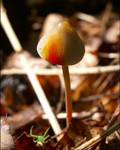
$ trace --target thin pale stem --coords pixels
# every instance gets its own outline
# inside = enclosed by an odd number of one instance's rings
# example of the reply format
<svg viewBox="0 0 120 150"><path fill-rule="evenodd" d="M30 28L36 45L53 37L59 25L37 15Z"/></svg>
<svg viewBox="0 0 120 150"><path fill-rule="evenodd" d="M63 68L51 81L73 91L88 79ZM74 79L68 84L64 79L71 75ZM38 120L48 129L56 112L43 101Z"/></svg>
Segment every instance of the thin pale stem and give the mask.
<svg viewBox="0 0 120 150"><path fill-rule="evenodd" d="M68 66L62 66L64 79L65 84L65 88L66 102L66 109L67 117L66 121L67 127L69 127L71 122L72 116L72 109L71 94L70 81L70 77L69 73Z"/></svg>

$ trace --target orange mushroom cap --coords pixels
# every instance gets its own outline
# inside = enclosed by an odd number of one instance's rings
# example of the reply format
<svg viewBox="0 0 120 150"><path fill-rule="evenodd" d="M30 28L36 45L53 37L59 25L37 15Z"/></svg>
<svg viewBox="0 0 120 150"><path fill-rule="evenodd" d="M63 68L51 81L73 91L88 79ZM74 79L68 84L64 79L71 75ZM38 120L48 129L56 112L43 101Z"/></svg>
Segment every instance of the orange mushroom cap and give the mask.
<svg viewBox="0 0 120 150"><path fill-rule="evenodd" d="M67 21L65 21L60 23L59 23L56 28L46 35L43 36L38 43L37 48L38 54L43 58L50 62L50 63L58 65L72 65L78 63L82 58L84 54L85 50L84 45L78 34L71 26Z"/></svg>

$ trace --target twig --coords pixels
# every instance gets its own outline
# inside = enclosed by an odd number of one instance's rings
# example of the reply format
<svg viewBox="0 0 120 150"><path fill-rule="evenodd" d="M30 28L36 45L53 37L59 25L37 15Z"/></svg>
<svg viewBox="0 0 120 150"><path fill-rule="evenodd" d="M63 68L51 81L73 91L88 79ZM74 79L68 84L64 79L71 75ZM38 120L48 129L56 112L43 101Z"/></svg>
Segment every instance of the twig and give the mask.
<svg viewBox="0 0 120 150"><path fill-rule="evenodd" d="M113 125L119 116L120 118L120 105L119 103L113 114L109 123L108 128L112 126L112 123Z"/></svg>
<svg viewBox="0 0 120 150"><path fill-rule="evenodd" d="M96 67L82 68L70 68L69 71L70 69L70 74L82 75L85 74L100 74L104 73L117 72L120 70L120 66L118 65L112 65L108 66L100 66ZM62 73L61 69L57 68L47 69L48 68L44 69L36 70L33 68L32 70L32 74L43 75L61 75ZM26 74L26 70L24 69L18 69L15 68L11 69L2 69L1 71L1 75L5 75L16 74Z"/></svg>
<svg viewBox="0 0 120 150"><path fill-rule="evenodd" d="M102 27L101 36L103 36L105 31L107 27L108 22L111 16L112 6L113 5L109 2L106 6L106 7L103 13L101 20Z"/></svg>
<svg viewBox="0 0 120 150"><path fill-rule="evenodd" d="M100 77L94 83L93 87L98 90L100 85L101 86L101 83L103 83L107 77L108 75L107 74L101 74ZM109 64L110 67L111 65L115 65L117 61L118 62L118 59L113 59L112 62ZM120 66L119 66L118 71L120 71ZM109 75L110 75L110 74Z"/></svg>
<svg viewBox="0 0 120 150"><path fill-rule="evenodd" d="M54 134L58 134L62 131L61 130L60 126L52 110L44 92L36 76L33 72L31 68L30 67L29 63L26 58L22 53L20 56L20 60L23 66L25 73L28 77L38 98L38 99L42 106L44 111L46 114L51 125L53 130L56 133ZM1 5L2 10L1 19L1 24L8 38L9 39L12 46L15 52L22 52L22 48L23 49L19 42L15 33L14 30L13 30L6 13L3 6ZM12 40L13 39L15 40Z"/></svg>
<svg viewBox="0 0 120 150"><path fill-rule="evenodd" d="M113 78L115 74L116 73L111 73L110 75L109 73L109 77L108 75L105 80L103 81L105 82L102 82L97 90L98 93L101 93L103 90L104 92L104 90L108 85Z"/></svg>
<svg viewBox="0 0 120 150"><path fill-rule="evenodd" d="M108 130L112 125L113 124L115 124L115 121L116 123L119 118L120 114L120 105L119 103L113 114L110 121L109 122L108 126L107 127ZM101 149L104 144L105 142L105 140L104 138L101 142ZM118 139L120 140L120 137L118 133L117 132L116 130L115 133Z"/></svg>
<svg viewBox="0 0 120 150"><path fill-rule="evenodd" d="M100 22L101 21L91 15L79 12L75 14L75 18L76 17L81 20L85 21L89 23L99 24Z"/></svg>
<svg viewBox="0 0 120 150"><path fill-rule="evenodd" d="M119 54L117 53L109 53L102 52L98 53L98 56L105 58L114 59L115 58L119 59Z"/></svg>
<svg viewBox="0 0 120 150"><path fill-rule="evenodd" d="M81 102L88 102L97 100L101 98L109 96L111 98L119 98L120 94L120 93L116 92L116 93L105 92L107 93L104 93L93 95L87 97L83 97L83 99L81 96L80 101Z"/></svg>
<svg viewBox="0 0 120 150"><path fill-rule="evenodd" d="M109 19L111 15L112 8L112 4L109 2L106 6L106 7L103 13L101 20L104 25L105 27L106 25L107 24Z"/></svg>
<svg viewBox="0 0 120 150"><path fill-rule="evenodd" d="M119 122L115 124L111 127L105 131L104 130L103 134L100 134L93 138L83 144L76 148L73 149L75 150L89 150L87 149L91 148L97 144L102 140L111 134L115 131L119 129L120 127L120 122Z"/></svg>

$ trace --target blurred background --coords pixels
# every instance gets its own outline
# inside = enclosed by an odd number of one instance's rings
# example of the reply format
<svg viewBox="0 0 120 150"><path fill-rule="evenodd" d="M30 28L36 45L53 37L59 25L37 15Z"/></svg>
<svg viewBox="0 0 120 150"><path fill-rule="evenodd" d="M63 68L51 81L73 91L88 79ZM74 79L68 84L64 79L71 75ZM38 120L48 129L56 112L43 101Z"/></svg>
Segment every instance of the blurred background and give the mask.
<svg viewBox="0 0 120 150"><path fill-rule="evenodd" d="M41 32L43 23L47 15L51 13L59 13L64 16L69 17L73 15L77 12L82 12L96 16L101 15L104 10L108 4L109 3L111 3L112 7L112 9L114 12L119 14L120 7L119 2L119 0L19 0L15 1L9 0L10 1L4 0L3 2L6 9L7 9L7 13L13 27L20 41L24 48L25 49L31 51L35 56L36 54L36 46L40 32ZM4 51L6 55L11 53L12 52L12 48L4 32L0 26L1 38L1 45L0 49ZM3 54L1 54L3 59L4 58Z"/></svg>

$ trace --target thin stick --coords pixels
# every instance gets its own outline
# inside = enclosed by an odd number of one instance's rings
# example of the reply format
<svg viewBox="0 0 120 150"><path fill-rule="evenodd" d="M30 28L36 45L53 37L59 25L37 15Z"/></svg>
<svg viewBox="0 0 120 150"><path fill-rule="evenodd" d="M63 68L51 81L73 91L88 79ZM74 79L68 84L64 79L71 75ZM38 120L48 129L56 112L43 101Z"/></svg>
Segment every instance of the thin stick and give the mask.
<svg viewBox="0 0 120 150"><path fill-rule="evenodd" d="M69 72L68 67L69 66L62 66L63 73L65 85L65 89L66 93L65 92L66 96L66 106L67 118L66 122L68 128L69 127L71 122L72 116L72 108L71 95L70 80Z"/></svg>
<svg viewBox="0 0 120 150"><path fill-rule="evenodd" d="M43 108L43 109L47 116L52 128L54 129L52 130L56 133L54 134L59 134L61 131L61 129L57 120L51 108L49 103L48 102L47 98L39 82L38 81L37 76L36 78L35 74L33 74L31 69L30 68L28 63L24 55L22 55L21 58L21 62L24 66L24 67L26 70L27 75L31 83L32 84L36 94L37 95L40 102Z"/></svg>
<svg viewBox="0 0 120 150"><path fill-rule="evenodd" d="M76 17L81 20L91 23L98 24L100 24L100 20L99 20L91 15L86 14L86 13L79 12L75 14L75 18Z"/></svg>
<svg viewBox="0 0 120 150"><path fill-rule="evenodd" d="M118 65L111 65L109 66L101 66L85 68L81 67L83 68L70 68L70 74L82 75L91 74L100 74L104 73L117 72L120 70L120 66ZM35 70L33 67L32 72L33 74L42 75L61 75L62 73L61 69L55 68L50 69L44 68L45 69L41 68L40 70ZM26 73L25 69L20 69L12 68L10 69L2 69L1 71L1 75L19 74L26 74Z"/></svg>
<svg viewBox="0 0 120 150"><path fill-rule="evenodd" d="M45 94L36 76L33 72L31 68L30 67L29 63L26 58L22 53L20 56L20 58L21 62L25 71L25 75L26 73L28 77L38 98L38 99L42 106L44 111L46 114L53 130L56 133L54 134L58 134L61 133L61 129L59 124L52 110ZM23 48L22 47L19 42L19 40L18 40L16 35L10 23L6 13L2 5L1 4L2 12L1 16L2 20L1 18L1 24L6 34L10 41L11 45L12 45L15 52L21 52ZM15 42L11 39L13 38L16 41L18 42ZM10 31L12 32L9 32Z"/></svg>
<svg viewBox="0 0 120 150"><path fill-rule="evenodd" d="M119 53L109 53L102 52L98 53L98 56L105 58L113 59L117 58L115 59L119 59Z"/></svg>

